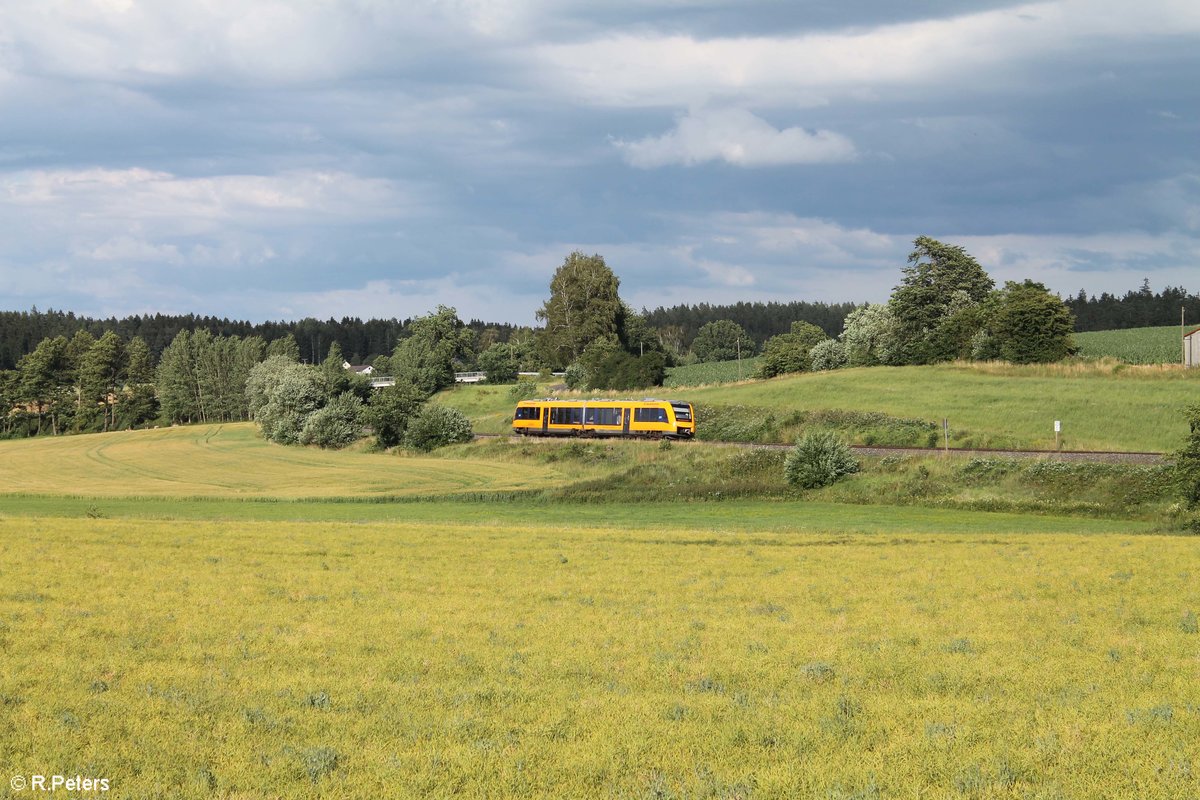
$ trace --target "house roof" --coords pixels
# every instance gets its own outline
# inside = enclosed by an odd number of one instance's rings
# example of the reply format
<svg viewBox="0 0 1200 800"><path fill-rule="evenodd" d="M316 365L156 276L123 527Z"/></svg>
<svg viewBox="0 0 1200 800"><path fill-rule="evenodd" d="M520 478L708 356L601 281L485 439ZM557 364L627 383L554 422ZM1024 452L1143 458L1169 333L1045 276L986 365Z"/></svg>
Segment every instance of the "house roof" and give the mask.
<svg viewBox="0 0 1200 800"><path fill-rule="evenodd" d="M1184 334L1184 337L1187 338L1199 332L1200 332L1200 327L1196 327L1189 331Z"/></svg>

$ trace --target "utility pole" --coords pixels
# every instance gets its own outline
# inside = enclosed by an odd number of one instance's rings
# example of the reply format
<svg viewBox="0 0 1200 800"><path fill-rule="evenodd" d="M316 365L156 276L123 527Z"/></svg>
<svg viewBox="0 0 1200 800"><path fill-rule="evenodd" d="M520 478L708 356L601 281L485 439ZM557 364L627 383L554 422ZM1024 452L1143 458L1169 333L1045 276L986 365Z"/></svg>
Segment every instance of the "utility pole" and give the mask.
<svg viewBox="0 0 1200 800"><path fill-rule="evenodd" d="M738 369L738 381L742 380L741 354L740 347L740 333L736 340L737 351Z"/></svg>
<svg viewBox="0 0 1200 800"><path fill-rule="evenodd" d="M1187 354L1185 328L1185 318L1186 306L1181 304L1181 342L1182 364L1185 368L1187 365Z"/></svg>

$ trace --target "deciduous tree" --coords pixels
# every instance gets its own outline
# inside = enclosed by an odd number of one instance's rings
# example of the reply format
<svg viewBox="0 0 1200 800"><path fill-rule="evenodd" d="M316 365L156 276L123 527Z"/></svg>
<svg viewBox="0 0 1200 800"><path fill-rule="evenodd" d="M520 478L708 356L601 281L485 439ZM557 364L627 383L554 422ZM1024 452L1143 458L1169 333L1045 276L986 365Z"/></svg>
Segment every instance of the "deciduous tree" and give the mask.
<svg viewBox="0 0 1200 800"><path fill-rule="evenodd" d="M1007 282L995 299L987 325L1001 358L1014 363L1039 363L1059 361L1074 352L1073 336L1074 318L1064 303L1041 283L1026 280L1021 283Z"/></svg>
<svg viewBox="0 0 1200 800"><path fill-rule="evenodd" d="M400 445L404 439L404 435L410 420L421 409L425 396L421 391L413 385L398 383L392 386L380 389L372 393L366 411L366 420L375 433L377 446L385 449Z"/></svg>
<svg viewBox="0 0 1200 800"><path fill-rule="evenodd" d="M477 367L485 373L487 382L491 384L503 384L516 382L518 376L519 366L513 345L496 342L478 355L477 362Z"/></svg>
<svg viewBox="0 0 1200 800"><path fill-rule="evenodd" d="M699 362L727 361L742 356L752 356L754 352L754 345L740 325L730 320L720 320L703 324L692 343L692 351Z"/></svg>
<svg viewBox="0 0 1200 800"><path fill-rule="evenodd" d="M115 406L118 394L123 388L127 369L127 361L124 343L113 331L106 331L83 356L80 368L81 398L85 407L91 409L102 408L102 430L107 431L113 427Z"/></svg>
<svg viewBox="0 0 1200 800"><path fill-rule="evenodd" d="M18 366L20 375L19 398L21 402L33 407L37 417L37 435L42 432L45 417L49 415L52 435L58 435L64 413L70 414L75 402L73 387L73 371L68 355L68 341L64 336L43 339L34 351L23 357Z"/></svg>
<svg viewBox="0 0 1200 800"><path fill-rule="evenodd" d="M589 344L601 336L618 336L622 304L618 294L619 280L599 254L588 256L578 250L568 255L551 280L549 298L537 313L537 318L546 323L541 335L541 349L545 358L553 367L563 367L577 360Z"/></svg>
<svg viewBox="0 0 1200 800"><path fill-rule="evenodd" d="M853 366L871 366L893 363L893 355L896 350L897 324L890 307L886 304L865 304L847 315L840 339L846 346L848 365Z"/></svg>
<svg viewBox="0 0 1200 800"><path fill-rule="evenodd" d="M961 247L943 243L926 236L920 236L915 240L901 284L894 289L889 305L896 322L898 363L930 363L954 358L959 354L948 350L963 337L939 335L939 329L948 319L968 306L983 303L994 286L993 281L974 258Z"/></svg>
<svg viewBox="0 0 1200 800"><path fill-rule="evenodd" d="M391 370L397 382L414 385L427 397L446 387L453 385L456 366L472 355L474 332L463 324L454 308L439 305L434 313L412 320L410 327L411 335L398 344L390 360Z"/></svg>
<svg viewBox="0 0 1200 800"><path fill-rule="evenodd" d="M828 338L820 328L810 323L799 321L793 323L790 332L773 337L766 342L759 360L758 376L768 378L787 373L807 371L811 364L810 352L816 344Z"/></svg>

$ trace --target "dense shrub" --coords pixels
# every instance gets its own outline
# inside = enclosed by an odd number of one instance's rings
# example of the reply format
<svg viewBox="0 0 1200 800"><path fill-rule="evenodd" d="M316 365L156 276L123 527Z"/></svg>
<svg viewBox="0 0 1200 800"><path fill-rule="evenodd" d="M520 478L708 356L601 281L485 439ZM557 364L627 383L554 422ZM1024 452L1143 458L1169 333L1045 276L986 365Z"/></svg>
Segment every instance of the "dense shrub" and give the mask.
<svg viewBox="0 0 1200 800"><path fill-rule="evenodd" d="M270 390L286 372L299 365L295 361L284 356L274 355L253 367L249 373L245 389L249 416L253 420L257 420L259 412L268 403Z"/></svg>
<svg viewBox="0 0 1200 800"><path fill-rule="evenodd" d="M424 399L422 392L414 386L403 384L397 384L377 391L373 394L366 410L366 420L375 433L377 445L382 448L390 448L401 444L410 419L418 412Z"/></svg>
<svg viewBox="0 0 1200 800"><path fill-rule="evenodd" d="M868 366L897 363L899 348L897 328L898 322L887 304L866 304L849 313L846 318L840 340L846 347L849 366Z"/></svg>
<svg viewBox="0 0 1200 800"><path fill-rule="evenodd" d="M414 416L408 422L403 441L406 447L427 452L449 444L470 441L473 433L469 420L457 409L436 405L426 405Z"/></svg>
<svg viewBox="0 0 1200 800"><path fill-rule="evenodd" d="M772 337L766 342L758 362L758 377L768 378L783 374L806 371L811 367L810 351L816 344L828 338L820 328L805 322L794 322L790 332Z"/></svg>
<svg viewBox="0 0 1200 800"><path fill-rule="evenodd" d="M281 444L297 444L309 415L324 405L328 396L328 386L324 375L315 367L296 364L290 364L277 373L273 383L266 383L266 403L257 411L256 418L265 437L270 441Z"/></svg>
<svg viewBox="0 0 1200 800"><path fill-rule="evenodd" d="M789 454L784 464L785 476L789 484L804 489L812 489L830 485L846 475L858 472L861 466L846 443L838 436L829 432L813 431L804 435Z"/></svg>
<svg viewBox="0 0 1200 800"><path fill-rule="evenodd" d="M623 351L615 351L597 363L588 380L588 386L593 389L610 390L628 390L662 385L665 374L665 359L662 353L651 352L639 357Z"/></svg>
<svg viewBox="0 0 1200 800"><path fill-rule="evenodd" d="M586 388L588 380L588 375L587 371L582 364L576 362L567 366L564 373L564 382L568 389L577 390Z"/></svg>
<svg viewBox="0 0 1200 800"><path fill-rule="evenodd" d="M809 353L810 359L810 368L814 371L834 370L846 366L848 360L846 346L841 342L832 339L828 339L817 343L812 347Z"/></svg>
<svg viewBox="0 0 1200 800"><path fill-rule="evenodd" d="M1189 425L1190 433L1183 447L1174 454L1174 477L1185 508L1190 512L1189 527L1200 533L1200 476L1200 405L1192 405L1186 409L1185 414Z"/></svg>
<svg viewBox="0 0 1200 800"><path fill-rule="evenodd" d="M538 385L535 381L527 380L520 380L509 388L508 395L511 400L516 401L535 398L538 393Z"/></svg>
<svg viewBox="0 0 1200 800"><path fill-rule="evenodd" d="M344 447L358 440L363 434L364 405L359 397L350 392L345 392L336 396L325 405L308 416L300 432L299 439L300 444L336 449Z"/></svg>

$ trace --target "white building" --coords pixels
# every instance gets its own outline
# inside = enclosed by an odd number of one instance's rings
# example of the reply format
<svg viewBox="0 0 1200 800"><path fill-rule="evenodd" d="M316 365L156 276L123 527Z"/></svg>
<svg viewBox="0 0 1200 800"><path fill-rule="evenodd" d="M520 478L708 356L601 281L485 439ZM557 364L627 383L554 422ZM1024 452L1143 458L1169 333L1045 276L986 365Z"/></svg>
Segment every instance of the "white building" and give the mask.
<svg viewBox="0 0 1200 800"><path fill-rule="evenodd" d="M1183 362L1186 367L1200 367L1200 328L1196 328L1184 335L1183 343L1184 357Z"/></svg>

